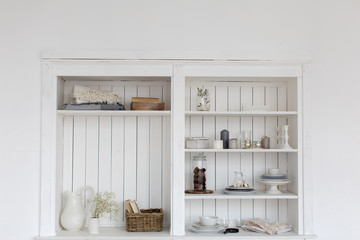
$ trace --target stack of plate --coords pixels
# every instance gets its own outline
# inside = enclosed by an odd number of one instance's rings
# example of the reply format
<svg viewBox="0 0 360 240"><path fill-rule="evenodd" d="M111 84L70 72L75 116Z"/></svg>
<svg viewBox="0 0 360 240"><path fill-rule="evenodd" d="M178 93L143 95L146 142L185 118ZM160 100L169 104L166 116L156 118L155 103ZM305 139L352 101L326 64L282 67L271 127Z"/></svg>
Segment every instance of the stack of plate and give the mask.
<svg viewBox="0 0 360 240"><path fill-rule="evenodd" d="M283 174L263 174L258 181L259 182L269 186L265 192L265 193L270 194L282 194L282 193L278 188L278 186L283 185L290 183L289 179L288 179L287 175Z"/></svg>
<svg viewBox="0 0 360 240"><path fill-rule="evenodd" d="M217 223L215 225L211 226L205 226L200 223L200 222L196 222L189 226L189 228L192 232L199 233L218 233L223 232L225 228L224 226Z"/></svg>
<svg viewBox="0 0 360 240"><path fill-rule="evenodd" d="M269 175L270 174L265 174L260 177L260 180L266 182L266 181L273 182L284 182L288 181L288 178L286 174L279 174L273 175L275 174Z"/></svg>
<svg viewBox="0 0 360 240"><path fill-rule="evenodd" d="M225 194L241 194L252 193L254 192L254 188L252 187L240 187L228 186L230 187L226 187L224 191Z"/></svg>

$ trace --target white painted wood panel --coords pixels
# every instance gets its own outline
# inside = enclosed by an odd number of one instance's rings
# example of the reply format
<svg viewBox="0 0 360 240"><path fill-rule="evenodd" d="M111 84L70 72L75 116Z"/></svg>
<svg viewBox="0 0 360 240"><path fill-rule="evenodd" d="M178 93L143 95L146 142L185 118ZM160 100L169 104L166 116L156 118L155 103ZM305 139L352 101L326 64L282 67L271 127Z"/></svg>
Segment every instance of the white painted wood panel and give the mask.
<svg viewBox="0 0 360 240"><path fill-rule="evenodd" d="M214 190L215 190L216 186L216 165L215 153L203 153L206 155L207 159L207 164L206 177L207 181L206 185L207 189ZM214 139L216 138L215 127L215 117L204 117L203 120L203 136L209 137L210 139ZM208 216L215 216L216 214L215 204L215 200L203 200L203 215Z"/></svg>
<svg viewBox="0 0 360 240"><path fill-rule="evenodd" d="M115 93L119 95L127 110L130 110L130 105L133 97L154 97L159 98L159 101L165 102L165 109L170 111L171 107L171 84L168 79L162 80L148 80L144 76L142 81L129 79L127 80L102 80L101 76L97 78L99 79L86 80L86 78L80 80L77 78L65 77L60 81L64 81L64 89L63 96L64 102L58 103L60 107L62 104L71 102L71 98L74 85L86 86L93 89L98 89L110 91Z"/></svg>
<svg viewBox="0 0 360 240"><path fill-rule="evenodd" d="M220 131L227 128L230 133L230 138L240 138L242 130L251 130L253 140L259 141L265 135L271 138L271 150L240 150L186 149L186 175L185 186L192 188L192 180L191 155L203 152L208 158L207 181L207 186L220 191L225 187L232 183L235 170L244 172L249 183L257 189L265 191L265 185L256 182L260 176L266 172L268 168L280 168L284 173L288 173L288 167L287 150L274 149L277 143L276 138L276 127L286 123L291 116L286 112L279 114L268 114L287 110L287 82L280 82L229 82L223 81L217 82L195 81L193 77L186 85L185 104L187 111L185 136L194 137L198 136L207 137L212 140L220 138ZM226 196L217 198L205 197L200 203L201 195L197 201L191 197L186 201L186 224L197 220L200 215L211 215L215 214L220 217L232 220L239 218L244 219L255 217L266 218L276 221L287 222L288 208L288 200L274 197L270 199L262 198L230 199ZM196 112L196 91L197 86L213 89L213 95L217 98L211 98L211 102L214 107L213 112ZM270 113L247 115L240 111L242 105L253 106L267 106ZM297 160L293 158L293 164L297 165ZM297 149L291 150L295 156ZM296 130L292 133L296 139ZM287 190L286 185L281 188Z"/></svg>
<svg viewBox="0 0 360 240"><path fill-rule="evenodd" d="M150 188L151 184L149 180L150 178L150 156L149 158L150 150L150 121L149 117L138 117L138 132L137 139L138 153L137 160L138 158L137 169L137 188L138 192L137 196L138 200L138 205L144 208L150 208Z"/></svg>
<svg viewBox="0 0 360 240"><path fill-rule="evenodd" d="M86 185L92 187L94 191L98 192L99 190L98 185L99 173L98 169L99 165L99 117L95 116L88 116L86 119L86 175Z"/></svg>
<svg viewBox="0 0 360 240"><path fill-rule="evenodd" d="M170 221L170 193L169 184L163 184L164 173L163 166L170 166L170 152L164 149L170 149L169 135L171 130L164 128L170 128L169 122L170 118L162 116L171 116L169 111L159 112L141 111L127 112L103 112L99 114L98 111L57 111L61 114L64 112L64 168L63 186L70 191L77 191L87 185L93 187L96 192L113 191L121 203L127 199L136 199L141 208L162 207L166 213L166 221ZM129 110L132 97L157 97L166 104L166 109L171 110L171 91L169 79L163 80L150 79L146 77L136 78L106 80L106 77L91 78L71 77L65 77L59 80L64 86L61 94L66 101L70 101L73 86L77 84L87 86L91 88L112 91L118 94ZM102 221L102 225L124 225L124 210L118 218L107 215ZM166 177L170 177L168 172ZM164 140L165 136L168 141Z"/></svg>
<svg viewBox="0 0 360 240"><path fill-rule="evenodd" d="M124 121L124 117L112 117L112 144L111 142L112 150L112 154L111 159L112 157L111 172L111 189L115 194L117 202L123 203L124 199L123 193L125 181L124 180ZM120 223L125 221L124 216L124 207L121 203L122 207L117 217L111 216L111 220Z"/></svg>
<svg viewBox="0 0 360 240"><path fill-rule="evenodd" d="M162 118L163 123L162 124L162 184L162 208L165 210L164 215L164 226L168 227L170 225L171 217L170 211L171 207L171 175L172 175L170 170L172 166L171 159L171 148L168 146L171 142L171 123L170 118Z"/></svg>
<svg viewBox="0 0 360 240"><path fill-rule="evenodd" d="M64 77L56 77L58 95L53 105L61 106L63 99L69 100L73 85L80 83L96 89L103 89L116 92L121 96L126 107L130 108L131 96L144 96L157 97L166 103L166 109L172 109L171 104L178 107L163 114L157 112L151 113L123 112L118 114L83 111L73 114L68 111L58 111L57 119L63 119L63 153L57 155L62 161L63 173L62 183L64 190L77 191L84 185L93 185L97 191L106 190L115 191L120 202L130 197L141 203L150 207L154 205L164 208L166 222L171 217L176 226L172 226L172 234L181 235L183 230L184 199L186 198L186 215L187 223L197 220L199 215L216 215L230 219L239 218L243 219L257 216L294 224L296 229L302 232L302 161L302 136L296 133L302 130L302 116L301 93L295 79L302 73L296 63L283 66L279 63L233 63L229 62L203 63L197 62L185 63L185 71L181 65L174 64L176 88L170 85L169 77L156 80L157 77L131 77L138 71L139 75L169 76L169 64L124 62L124 69L117 69L119 62L96 62L91 60L87 63L65 62L58 63L55 74L64 73ZM283 124L290 124L290 143L300 149L286 152L274 149L267 151L204 151L208 159L207 187L220 191L232 182L234 170L240 170L246 173L249 182L257 188L265 191L265 187L255 181L269 168L278 167L294 179L293 183L282 188L293 192L278 198L272 197L237 198L218 195L213 199L192 198L184 197L182 184L191 187L192 179L191 157L200 151L184 151L183 142L184 128L186 136L203 136L218 140L221 129L228 129L231 137L240 137L241 130L252 130L254 140L260 140L262 135L267 135L274 139L275 135L272 129ZM211 112L197 113L195 107L196 102L195 93L198 86L208 88L211 96ZM266 104L270 110L250 113L241 112L241 105L260 106ZM116 223L112 217L105 224L112 225L124 224L121 216ZM184 72L191 76L185 85L186 92L183 91ZM148 67L153 64L157 66L153 72L147 73ZM166 181L169 171L172 166L172 181ZM170 198L173 202L172 216L169 216ZM80 76L72 77L79 74L86 76L85 73L95 76L89 78ZM125 73L121 78L113 74ZM170 134L170 118L165 116L172 116L171 130ZM185 165L185 181L183 181L183 169ZM174 188L170 192L170 183ZM185 152L185 163L182 160ZM105 75L97 75L102 71ZM275 138L271 145L275 146Z"/></svg>
<svg viewBox="0 0 360 240"><path fill-rule="evenodd" d="M125 199L136 199L140 208L163 208L167 215L165 224L169 226L170 214L170 183L162 181L164 177L170 178L169 172L170 162L170 140L170 117L155 117L89 116L68 116L64 118L63 186L64 190L79 192L82 187L90 186L97 192L113 191L121 205ZM124 225L124 212L122 207L121 214L117 217L106 215L102 220L101 224L107 226Z"/></svg>
<svg viewBox="0 0 360 240"><path fill-rule="evenodd" d="M150 161L150 169L149 167L150 173L150 200L149 204L151 208L162 208L162 191L163 193L162 184L162 157L163 159L162 150L162 117L152 117L150 120L150 155L149 153ZM146 183L138 182L138 185L144 184Z"/></svg>
<svg viewBox="0 0 360 240"><path fill-rule="evenodd" d="M80 193L81 189L85 184L86 174L85 170L86 162L86 133L85 135L86 129L86 118L82 116L75 116L74 119L74 128L73 137L74 141L73 146L73 161L72 184L72 188L73 192Z"/></svg>

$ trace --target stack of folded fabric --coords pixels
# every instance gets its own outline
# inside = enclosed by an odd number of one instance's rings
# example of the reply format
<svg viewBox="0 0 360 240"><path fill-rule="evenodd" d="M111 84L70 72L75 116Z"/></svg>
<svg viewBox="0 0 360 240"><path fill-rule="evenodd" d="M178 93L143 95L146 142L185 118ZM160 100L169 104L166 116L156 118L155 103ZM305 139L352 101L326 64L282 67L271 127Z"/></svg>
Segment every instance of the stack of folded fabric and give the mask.
<svg viewBox="0 0 360 240"><path fill-rule="evenodd" d="M64 105L64 110L125 110L124 105L121 104L121 98L117 94L108 91L93 89L89 88L85 86L79 86L75 85L73 89L73 95L72 93L73 102Z"/></svg>
<svg viewBox="0 0 360 240"><path fill-rule="evenodd" d="M252 219L248 220L242 222L241 227L243 230L270 234L270 235L283 233L286 232L291 231L292 227L291 225L285 224L281 224L277 222L270 222L270 221L257 218Z"/></svg>

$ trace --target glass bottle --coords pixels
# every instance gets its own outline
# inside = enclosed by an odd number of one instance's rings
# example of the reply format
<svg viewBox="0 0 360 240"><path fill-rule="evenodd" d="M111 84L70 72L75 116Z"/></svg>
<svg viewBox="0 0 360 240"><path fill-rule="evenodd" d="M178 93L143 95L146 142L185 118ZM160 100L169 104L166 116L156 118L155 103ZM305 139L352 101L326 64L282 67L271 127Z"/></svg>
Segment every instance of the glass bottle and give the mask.
<svg viewBox="0 0 360 240"><path fill-rule="evenodd" d="M193 156L193 174L194 172L193 179L193 186L195 191L205 191L206 189L206 176L205 172L206 172L207 163L206 156L200 154L198 155Z"/></svg>

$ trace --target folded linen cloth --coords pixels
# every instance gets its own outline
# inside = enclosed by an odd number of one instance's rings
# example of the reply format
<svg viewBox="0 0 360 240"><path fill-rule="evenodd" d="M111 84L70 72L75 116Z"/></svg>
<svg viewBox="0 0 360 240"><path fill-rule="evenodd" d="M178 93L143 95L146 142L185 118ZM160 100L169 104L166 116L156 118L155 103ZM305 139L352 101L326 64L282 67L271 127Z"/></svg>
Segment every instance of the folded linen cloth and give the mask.
<svg viewBox="0 0 360 240"><path fill-rule="evenodd" d="M257 232L270 234L270 235L283 233L286 232L291 231L292 228L291 225L285 224L281 224L277 222L270 222L270 221L257 218L253 218L255 219L246 220L242 222L241 228L244 230Z"/></svg>
<svg viewBox="0 0 360 240"><path fill-rule="evenodd" d="M102 90L91 89L91 88L84 86L74 85L73 92L73 99L76 104L89 103L99 103L116 104L121 102L121 98L116 94L108 91Z"/></svg>

